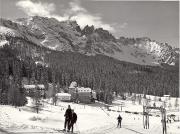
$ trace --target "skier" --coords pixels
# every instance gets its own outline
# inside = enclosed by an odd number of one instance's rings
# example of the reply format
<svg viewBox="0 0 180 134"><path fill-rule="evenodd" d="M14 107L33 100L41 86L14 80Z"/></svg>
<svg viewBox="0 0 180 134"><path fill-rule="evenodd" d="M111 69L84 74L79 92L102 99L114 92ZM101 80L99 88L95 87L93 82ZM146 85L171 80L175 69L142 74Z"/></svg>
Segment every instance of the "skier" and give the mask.
<svg viewBox="0 0 180 134"><path fill-rule="evenodd" d="M67 108L64 116L65 117L64 128L63 130L66 131L66 126L68 128L68 132L69 130L70 123L72 116L72 111L70 105L68 105L68 110Z"/></svg>
<svg viewBox="0 0 180 134"><path fill-rule="evenodd" d="M121 129L121 125L122 117L119 115L117 119L118 121L118 123L117 128L119 125Z"/></svg>
<svg viewBox="0 0 180 134"><path fill-rule="evenodd" d="M72 134L73 132L74 127L73 127L77 120L77 115L74 111L73 109L72 111L72 116L69 128L69 130L72 129Z"/></svg>

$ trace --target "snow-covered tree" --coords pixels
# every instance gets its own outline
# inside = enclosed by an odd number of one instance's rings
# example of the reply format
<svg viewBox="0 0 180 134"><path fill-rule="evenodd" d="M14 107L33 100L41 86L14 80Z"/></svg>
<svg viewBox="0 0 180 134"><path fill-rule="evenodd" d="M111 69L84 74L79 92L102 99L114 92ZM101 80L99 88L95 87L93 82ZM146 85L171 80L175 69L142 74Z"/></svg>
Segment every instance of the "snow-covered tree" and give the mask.
<svg viewBox="0 0 180 134"><path fill-rule="evenodd" d="M136 94L133 94L131 98L132 104L135 104L136 98Z"/></svg>
<svg viewBox="0 0 180 134"><path fill-rule="evenodd" d="M40 99L41 95L40 90L37 90L36 88L35 92L36 90L35 95L35 99L34 97L35 100L34 101L35 105L34 106L37 114L38 114L41 106Z"/></svg>
<svg viewBox="0 0 180 134"><path fill-rule="evenodd" d="M137 100L140 106L142 103L142 99L141 95L138 95Z"/></svg>
<svg viewBox="0 0 180 134"><path fill-rule="evenodd" d="M163 103L163 107L166 108L167 106L166 102L167 103L165 100Z"/></svg>
<svg viewBox="0 0 180 134"><path fill-rule="evenodd" d="M172 105L170 101L169 100L168 108L171 109L172 107Z"/></svg>
<svg viewBox="0 0 180 134"><path fill-rule="evenodd" d="M154 96L154 101L157 102L157 96Z"/></svg>
<svg viewBox="0 0 180 134"><path fill-rule="evenodd" d="M52 71L52 77L53 91L53 97L52 95L53 99L53 105L56 105L57 101L57 97L56 94L57 92L55 80L55 73L56 72Z"/></svg>
<svg viewBox="0 0 180 134"><path fill-rule="evenodd" d="M179 104L178 97L177 99L176 97L174 105L177 110L179 106Z"/></svg>

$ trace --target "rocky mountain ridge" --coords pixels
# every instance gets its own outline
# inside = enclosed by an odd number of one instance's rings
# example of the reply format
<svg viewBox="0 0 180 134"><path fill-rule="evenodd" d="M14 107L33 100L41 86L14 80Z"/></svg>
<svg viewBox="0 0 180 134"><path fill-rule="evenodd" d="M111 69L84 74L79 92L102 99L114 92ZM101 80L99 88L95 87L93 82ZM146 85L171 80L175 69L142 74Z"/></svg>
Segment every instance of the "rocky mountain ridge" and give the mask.
<svg viewBox="0 0 180 134"><path fill-rule="evenodd" d="M129 38L121 37L117 39L108 31L101 28L94 29L94 26L85 26L82 30L76 21L68 21L60 22L53 18L49 18L43 17L36 16L28 18L21 18L14 21L10 20L2 19L0 21L0 46L2 46L9 43L9 37L16 37L27 40L35 44L49 48L53 50L62 51L69 51L76 52L91 56L94 55L99 54L112 57L119 60L124 61L145 65L159 65L165 63L171 65L179 64L179 52L180 52L178 48L173 48L166 43L159 43L146 37L138 38Z"/></svg>

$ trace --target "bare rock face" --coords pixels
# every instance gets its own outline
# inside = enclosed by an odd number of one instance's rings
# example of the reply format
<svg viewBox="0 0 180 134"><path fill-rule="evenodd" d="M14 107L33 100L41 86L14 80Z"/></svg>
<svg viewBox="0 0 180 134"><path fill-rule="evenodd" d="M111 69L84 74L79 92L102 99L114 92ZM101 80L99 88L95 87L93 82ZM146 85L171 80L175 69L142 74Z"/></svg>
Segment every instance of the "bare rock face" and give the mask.
<svg viewBox="0 0 180 134"><path fill-rule="evenodd" d="M95 29L93 25L91 26L86 25L82 31L82 35L83 35L87 36L92 34L93 33Z"/></svg>
<svg viewBox="0 0 180 134"><path fill-rule="evenodd" d="M173 48L166 43L160 43L151 39L147 37L137 38L129 38L121 37L117 40L109 31L102 29L104 28L99 28L95 29L94 26L85 26L82 30L76 21L66 21L60 22L53 18L35 16L30 18L21 18L14 21L4 19L0 19L0 46L2 46L9 43L10 38L17 37L21 40L25 40L33 43L34 44L58 51L65 51L76 52L84 54L89 55L89 56L99 54L112 57L119 60L124 61L130 62L138 64L149 65L160 65L163 63L171 65L175 65L179 63L179 52L180 52L178 48Z"/></svg>

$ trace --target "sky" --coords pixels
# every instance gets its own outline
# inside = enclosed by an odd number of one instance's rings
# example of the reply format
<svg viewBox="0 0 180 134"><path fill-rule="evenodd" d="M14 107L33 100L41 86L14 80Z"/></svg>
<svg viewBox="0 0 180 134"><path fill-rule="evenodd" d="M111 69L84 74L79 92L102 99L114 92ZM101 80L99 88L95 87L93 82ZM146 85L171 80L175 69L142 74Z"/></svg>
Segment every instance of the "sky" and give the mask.
<svg viewBox="0 0 180 134"><path fill-rule="evenodd" d="M179 5L178 1L122 1L116 0L112 1L104 0L0 0L0 15L2 18L13 19L37 15L47 17L54 17L60 21L69 20L76 20L81 27L82 28L87 25L94 25L96 28L101 27L109 31L118 38L121 36L132 38L143 37L148 37L159 42L165 43L166 42L174 47L179 47Z"/></svg>

